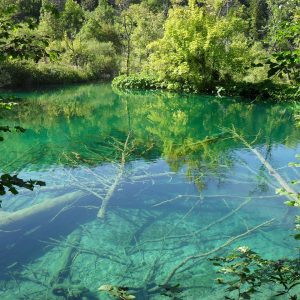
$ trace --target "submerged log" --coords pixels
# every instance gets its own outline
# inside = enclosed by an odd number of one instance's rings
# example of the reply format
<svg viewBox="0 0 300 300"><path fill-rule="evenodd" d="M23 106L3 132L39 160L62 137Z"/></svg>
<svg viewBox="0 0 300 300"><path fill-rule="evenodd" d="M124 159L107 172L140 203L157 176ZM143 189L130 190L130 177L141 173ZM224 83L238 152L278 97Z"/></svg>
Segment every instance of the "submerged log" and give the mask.
<svg viewBox="0 0 300 300"><path fill-rule="evenodd" d="M65 281L69 281L71 267L79 246L81 239L81 231L82 230L78 229L70 235L69 236L66 242L69 246L64 249L61 254L60 259L60 265L58 269L58 272L54 275L50 281L50 285L53 286L64 283Z"/></svg>
<svg viewBox="0 0 300 300"><path fill-rule="evenodd" d="M67 237L66 243L67 247L62 251L60 260L59 261L59 266L56 273L51 277L50 281L50 285L52 289L52 293L56 296L62 297L66 299L72 299L76 300L85 299L97 299L93 293L91 293L89 289L84 286L72 283L71 276L71 269L75 259L80 252L79 248L81 240L82 234L81 228L76 230Z"/></svg>
<svg viewBox="0 0 300 300"><path fill-rule="evenodd" d="M81 191L75 191L43 202L38 204L33 205L33 206L18 210L19 211L8 213L1 213L0 218L0 228L24 221L37 215L43 212L56 208L63 206L71 202L79 199L85 196L85 193Z"/></svg>

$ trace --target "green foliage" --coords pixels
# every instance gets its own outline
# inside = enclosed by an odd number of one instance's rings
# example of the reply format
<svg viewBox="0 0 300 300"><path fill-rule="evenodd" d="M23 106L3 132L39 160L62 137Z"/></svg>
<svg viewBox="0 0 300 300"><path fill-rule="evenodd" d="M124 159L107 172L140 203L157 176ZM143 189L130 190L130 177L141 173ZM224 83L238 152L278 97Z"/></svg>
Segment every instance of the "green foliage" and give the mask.
<svg viewBox="0 0 300 300"><path fill-rule="evenodd" d="M256 100L261 101L275 101L279 102L294 101L300 101L300 90L298 85L292 85L275 83L270 80L266 80L264 81L255 83L245 82L241 82L228 85L224 84L224 89L223 94L230 96L239 96L243 98Z"/></svg>
<svg viewBox="0 0 300 300"><path fill-rule="evenodd" d="M282 16L277 25L273 31L274 37L273 35L272 41L274 45L275 50L266 61L270 68L268 75L269 77L278 76L283 79L286 77L291 84L300 84L300 50L299 46L300 38L300 11L299 6L289 7L294 10L294 14L291 14L283 9ZM286 6L295 5L297 1L289 1L292 2Z"/></svg>
<svg viewBox="0 0 300 300"><path fill-rule="evenodd" d="M5 13L1 15L0 38L0 57L2 61L23 59L33 61L42 65L55 63L70 70L78 68L89 80L109 78L119 73L129 75L142 74L147 84L140 79L134 84L127 83L126 86L153 88L164 88L177 91L214 93L220 88L228 95L234 94L254 98L268 97L280 99L297 99L299 95L299 28L300 9L299 0L291 0L283 4L281 0L244 0L224 2L220 0L191 1L122 0L116 1L100 0L64 1L42 0L0 0L0 7ZM9 84L12 74L3 71L0 66L0 81ZM14 3L14 10L6 10ZM72 78L66 74L66 83ZM151 84L149 78L156 78ZM251 91L247 94L247 84ZM74 76L75 83L79 80ZM41 68L37 66L34 70Z"/></svg>
<svg viewBox="0 0 300 300"><path fill-rule="evenodd" d="M42 181L34 180L27 180L27 181L20 178L16 175L12 175L4 173L0 177L0 196L6 195L7 191L8 191L12 193L13 194L18 194L17 187L25 188L26 189L33 190L34 186L39 185L39 186L43 186L46 184ZM0 110L3 109L10 109L18 103L14 102L16 100L15 98L11 99L4 98L0 98ZM0 132L4 132L9 133L11 132L11 128L8 126L0 126ZM14 126L15 131L22 133L24 133L25 129L19 126ZM1 143L4 139L1 135L0 137L0 141ZM1 198L0 200L0 208L1 206Z"/></svg>
<svg viewBox="0 0 300 300"><path fill-rule="evenodd" d="M39 32L43 35L47 35L52 41L57 39L61 39L63 36L63 30L62 21L60 17L60 14L58 10L54 4L53 4L48 0L43 0L43 2L40 13L40 19L38 27L38 32Z"/></svg>
<svg viewBox="0 0 300 300"><path fill-rule="evenodd" d="M89 79L108 79L113 77L118 70L116 50L111 42L100 42L96 39L87 41L76 38L75 40L71 40L66 37L64 43L61 43L65 53L61 54L61 59L69 65L74 65L78 68L81 68L87 75Z"/></svg>
<svg viewBox="0 0 300 300"><path fill-rule="evenodd" d="M0 61L10 61L17 58L20 59L30 59L37 60L47 55L45 48L48 45L47 40L41 37L36 41L36 36L30 32L26 31L26 26L29 29L33 29L34 25L31 20L27 20L26 25L19 25L13 18L13 14L15 11L15 6L9 6L0 17ZM0 178L0 196L5 194L9 191L14 194L18 193L16 187L20 187L32 190L35 185L45 185L45 182L33 180L25 181L16 175L2 174ZM0 97L0 109L11 109L15 104L14 102ZM0 132L11 132L11 128L8 126L0 126ZM15 130L22 133L26 130L19 126L15 126ZM0 137L0 142L3 142L3 137Z"/></svg>
<svg viewBox="0 0 300 300"><path fill-rule="evenodd" d="M98 0L82 0L81 3L81 5L83 9L88 11L92 11L98 6L99 2Z"/></svg>
<svg viewBox="0 0 300 300"><path fill-rule="evenodd" d="M124 13L129 16L134 24L127 47L127 73L139 72L140 67L142 76L146 73L148 78L155 78L155 81L144 86L152 88L159 82L158 88L188 92L214 92L221 87L225 95L237 95L253 99L273 99L282 101L299 99L299 36L299 10L294 0L283 7L278 1L259 1L253 0L236 2L225 5L219 1L208 1L206 5L189 0L189 6L174 4L168 15L164 25L164 32L162 37L154 36L147 40L147 31L139 22L140 19L148 23L147 12L142 5L131 5ZM122 80L127 87L139 88L144 85L136 79L134 85L132 77L127 81L123 78L118 79L118 86ZM136 45L142 44L145 37L147 41L146 50L141 56ZM146 17L139 18L141 12ZM148 56L148 63L143 62ZM149 20L153 20L153 16L149 16ZM136 64L139 57L140 61Z"/></svg>
<svg viewBox="0 0 300 300"><path fill-rule="evenodd" d="M81 82L87 82L90 78L89 73L85 70L72 66L64 64L52 63L43 63L35 64L34 62L26 61L16 61L10 62L2 66L3 71L9 74L8 84L2 83L3 86L34 87L35 86L49 84L55 84Z"/></svg>
<svg viewBox="0 0 300 300"><path fill-rule="evenodd" d="M127 9L123 11L120 19L117 25L118 30L120 33L120 37L123 47L123 52L129 55L130 74L139 72L142 70L146 63L150 53L148 46L151 42L162 37L163 31L164 15L161 13L156 13L150 10L150 8L144 3L136 4L130 5ZM126 70L126 66L122 66L125 74Z"/></svg>
<svg viewBox="0 0 300 300"><path fill-rule="evenodd" d="M0 0L0 10L1 12L6 11L8 7L12 5L15 7L14 14L14 19L16 19L19 23L19 21L23 22L25 20L29 18L34 18L34 20L38 20L41 6L42 4L42 0Z"/></svg>
<svg viewBox="0 0 300 300"><path fill-rule="evenodd" d="M264 259L255 252L244 246L238 248L226 257L219 257L212 259L214 265L219 267L218 272L225 275L221 278L217 278L218 283L226 286L230 296L226 296L226 299L251 299L251 296L259 292L263 286L271 284L274 285L277 290L275 296L285 295L293 300L298 299L296 294L293 293L293 289L300 284L300 262L299 258L295 259L270 260Z"/></svg>
<svg viewBox="0 0 300 300"><path fill-rule="evenodd" d="M78 3L73 0L66 0L65 5L65 7L61 17L62 23L62 25L69 38L75 38L76 35L79 31L83 24L84 20L84 13L82 9Z"/></svg>
<svg viewBox="0 0 300 300"><path fill-rule="evenodd" d="M212 90L207 89L206 92L208 92L217 95L219 90L221 91L220 96L235 96L250 100L265 101L275 101L279 102L294 101L300 101L300 90L299 86L296 86L284 84L276 84L269 80L257 83L243 82L238 82L234 83L230 82L216 87ZM114 78L112 82L112 87L122 90L161 90L159 89L175 90L181 92L191 92L191 90L187 87L169 83L169 82L157 79L153 76L140 74L142 75L129 75L131 76L122 75Z"/></svg>
<svg viewBox="0 0 300 300"><path fill-rule="evenodd" d="M22 179L18 178L18 176L16 175L2 174L0 177L0 196L5 195L7 191L7 190L13 194L18 194L16 187L19 187L31 190L33 190L35 185L44 186L46 185L43 181L31 180L25 181Z"/></svg>
<svg viewBox="0 0 300 300"><path fill-rule="evenodd" d="M65 50L61 57L64 62L67 62L68 65L74 65L78 68L81 68L87 75L88 79L109 79L113 77L118 71L117 59L117 54L114 45L110 42L100 42L96 39L87 41L79 39L71 40L66 37L65 41L62 45Z"/></svg>
<svg viewBox="0 0 300 300"><path fill-rule="evenodd" d="M260 40L265 37L266 31L265 27L266 27L268 19L268 7L266 1L257 0L254 0L250 1L249 9L250 29L250 34L254 41L255 40Z"/></svg>
<svg viewBox="0 0 300 300"><path fill-rule="evenodd" d="M15 22L13 18L15 10L8 11L3 17L2 28L3 35L0 30L0 45L3 49L0 55L3 61L0 67L0 80L1 86L30 86L48 83L60 83L79 82L91 80L112 78L118 71L118 58L117 53L119 45L117 32L112 39L112 31L114 31L112 10L110 6L102 13L103 4L94 12L85 12L80 5L72 0L67 0L63 8L48 0L43 0L42 3L38 27ZM105 38L105 29L101 29L104 34L96 35L98 23L94 23L94 29L91 25L99 16L100 12L111 30L107 32ZM86 15L90 20L84 25ZM89 33L95 33L93 38ZM100 20L101 25L105 24ZM42 38L47 35L47 39ZM3 41L1 45L1 36Z"/></svg>
<svg viewBox="0 0 300 300"><path fill-rule="evenodd" d="M300 193L294 194L290 193L284 189L279 189L278 188L277 193L283 195L292 196L293 198L293 200L286 201L285 204L289 206L300 207ZM300 167L300 163L298 162L293 162L288 164L290 165L288 166L298 168ZM300 184L300 180L293 180L291 183L291 184L296 185ZM296 158L299 159L300 159L300 155L296 155Z"/></svg>
<svg viewBox="0 0 300 300"><path fill-rule="evenodd" d="M83 25L79 34L82 39L86 41L91 40L96 40L100 42L112 42L118 51L120 48L120 38L117 30L115 26L115 21L116 13L113 8L109 4L104 1L102 1L98 7L94 11L90 12L86 12L86 21Z"/></svg>
<svg viewBox="0 0 300 300"><path fill-rule="evenodd" d="M34 27L34 23L31 19L27 20L26 24L20 24L16 22L13 18L13 14L15 11L15 6L9 6L0 17L0 62L17 58L38 60L42 57L49 56L45 49L48 44L48 42L45 37L37 35L31 31Z"/></svg>
<svg viewBox="0 0 300 300"><path fill-rule="evenodd" d="M246 24L243 20L234 14L221 18L209 14L205 7L201 8L192 4L188 7L176 7L171 10L165 24L165 28L164 37L160 40L153 43L149 46L152 52L149 59L148 72L165 82L170 89L178 89L183 86L183 90L200 91L208 90L220 83L224 82L241 80L246 73L245 69L248 64L256 58L258 54L256 45L252 45L248 42L244 32Z"/></svg>
<svg viewBox="0 0 300 300"><path fill-rule="evenodd" d="M93 41L89 41L86 45L86 49L84 53L85 61L85 66L87 71L93 78L98 79L100 78L105 79L109 79L113 77L118 71L117 58L116 50L111 42L99 42L95 40Z"/></svg>
<svg viewBox="0 0 300 300"><path fill-rule="evenodd" d="M298 48L299 50L299 28L300 8L300 4L299 0L291 0L284 3L280 0L267 0L268 8L269 12L267 28L268 32L265 41L269 46L271 50L270 52L286 51L288 50L292 51Z"/></svg>
<svg viewBox="0 0 300 300"><path fill-rule="evenodd" d="M132 75L130 76L123 75L116 77L112 82L112 86L115 88L123 90L155 90L159 89L164 88L164 87L163 83L153 77L148 76L144 76Z"/></svg>
<svg viewBox="0 0 300 300"><path fill-rule="evenodd" d="M269 67L268 77L278 76L282 78L285 74L286 75L291 83L296 83L294 84L300 83L300 53L299 49L294 51L283 51L275 53L272 54L270 58L266 60L266 64L270 66Z"/></svg>

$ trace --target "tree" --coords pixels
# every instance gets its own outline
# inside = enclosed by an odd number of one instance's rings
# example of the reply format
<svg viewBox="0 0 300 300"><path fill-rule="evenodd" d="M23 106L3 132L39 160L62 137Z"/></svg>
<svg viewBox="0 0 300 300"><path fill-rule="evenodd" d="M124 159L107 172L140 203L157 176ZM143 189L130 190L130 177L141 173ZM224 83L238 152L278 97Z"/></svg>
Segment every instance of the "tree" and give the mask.
<svg viewBox="0 0 300 300"><path fill-rule="evenodd" d="M8 7L13 5L15 6L14 17L18 22L22 22L29 18L33 18L36 22L39 18L40 10L42 4L42 0L0 0L0 11L5 11Z"/></svg>
<svg viewBox="0 0 300 300"><path fill-rule="evenodd" d="M169 88L191 90L204 90L209 89L219 84L242 80L243 76L246 75L246 66L257 57L257 49L258 45L251 43L247 38L245 33L247 26L246 22L242 19L234 12L219 18L213 14L210 14L206 7L200 7L193 1L190 2L188 7L176 7L171 10L165 24L165 29L163 38L149 45L151 52L149 60L148 72L161 80L166 82Z"/></svg>
<svg viewBox="0 0 300 300"><path fill-rule="evenodd" d="M140 72L145 64L150 53L149 49L147 48L148 44L162 37L163 33L163 27L164 17L163 13L153 13L145 3L140 4L133 4L129 6L129 8L122 12L123 22L120 29L125 47L126 62L129 61L130 65L131 72ZM129 20L133 26L132 29L131 36L126 29L130 25ZM127 57L129 52L131 52L131 57Z"/></svg>
<svg viewBox="0 0 300 300"><path fill-rule="evenodd" d="M130 72L130 65L132 46L132 35L136 24L133 19L132 16L124 12L121 17L121 35L124 42L124 44L126 59L125 57L126 63L126 75L129 76Z"/></svg>
<svg viewBox="0 0 300 300"><path fill-rule="evenodd" d="M62 25L69 38L74 39L76 35L80 30L84 22L84 13L82 9L78 3L73 0L67 0L65 4L65 6L64 10L62 14Z"/></svg>
<svg viewBox="0 0 300 300"><path fill-rule="evenodd" d="M113 7L109 5L107 1L101 1L100 3L94 11L86 13L86 21L83 25L79 33L81 38L86 41L91 40L96 40L100 42L112 42L114 45L116 50L120 53L120 39L117 30L115 26L115 20L116 16Z"/></svg>
<svg viewBox="0 0 300 300"><path fill-rule="evenodd" d="M4 61L17 58L26 59L33 59L37 61L42 57L48 55L45 49L48 44L47 38L40 36L26 30L35 28L34 22L30 19L24 24L16 22L13 18L15 10L15 6L10 6L0 17L0 61Z"/></svg>
<svg viewBox="0 0 300 300"><path fill-rule="evenodd" d="M270 39L271 46L273 50L270 55L266 60L266 64L269 65L269 77L278 76L282 78L286 77L290 84L296 84L300 83L300 1L296 0L290 2L293 4L288 6L291 10L290 12L284 11L278 24L270 24L269 29L272 36ZM273 14L277 14L277 9L273 8Z"/></svg>
<svg viewBox="0 0 300 300"><path fill-rule="evenodd" d="M99 3L98 2L100 1L96 0L82 0L81 3L81 7L82 5L83 9L90 11L92 11L97 7Z"/></svg>
<svg viewBox="0 0 300 300"><path fill-rule="evenodd" d="M268 8L267 4L265 0L252 0L250 3L249 11L250 15L249 17L250 21L250 33L254 41L255 40L260 40L265 37L266 31L265 27L266 27L268 19Z"/></svg>
<svg viewBox="0 0 300 300"><path fill-rule="evenodd" d="M42 2L42 6L40 12L40 21L38 27L38 31L43 35L48 35L51 40L52 41L60 39L63 37L63 28L60 13L55 5L53 4L48 0L43 0Z"/></svg>

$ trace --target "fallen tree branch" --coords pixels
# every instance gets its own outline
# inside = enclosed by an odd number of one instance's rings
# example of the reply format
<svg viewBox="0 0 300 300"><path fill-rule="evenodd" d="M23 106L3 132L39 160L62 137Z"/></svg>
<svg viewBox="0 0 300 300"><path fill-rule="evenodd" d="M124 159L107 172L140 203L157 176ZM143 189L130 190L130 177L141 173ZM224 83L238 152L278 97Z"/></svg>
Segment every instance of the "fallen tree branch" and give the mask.
<svg viewBox="0 0 300 300"><path fill-rule="evenodd" d="M124 174L125 170L126 157L128 154L128 144L130 136L130 131L128 134L121 153L121 161L119 167L118 172L112 184L109 188L103 200L100 208L98 212L97 217L102 218L106 217L105 216L106 208L115 191L119 184Z"/></svg>
<svg viewBox="0 0 300 300"><path fill-rule="evenodd" d="M187 238L193 236L195 236L200 233L209 229L213 226L224 221L236 213L243 207L251 201L251 198L247 198L246 200L237 207L229 212L229 213L213 222L193 232L186 234L185 234L170 236L165 237L151 240L147 240L139 244L139 246L140 246L146 243L155 242L160 242L164 240L176 239Z"/></svg>
<svg viewBox="0 0 300 300"><path fill-rule="evenodd" d="M235 138L239 139L250 151L256 155L256 156L269 172L270 175L273 176L282 188L289 193L287 196L289 198L297 201L297 193L282 177L270 164L262 155L258 150L252 147L250 143L246 141L246 139L237 132L234 126L233 126L231 130L228 131L231 132Z"/></svg>
<svg viewBox="0 0 300 300"><path fill-rule="evenodd" d="M174 172L166 172L164 173L150 174L140 175L132 176L131 175L130 180L136 181L141 180L148 180L146 179L150 180L151 178L164 177L168 176L170 177L172 175L176 175L176 173Z"/></svg>
<svg viewBox="0 0 300 300"><path fill-rule="evenodd" d="M174 267L165 279L163 283L160 285L167 285L173 277L178 270L190 261L196 260L197 259L201 259L206 257L228 246L237 240L244 237L249 234L255 231L264 226L266 226L272 223L275 219L271 219L271 220L265 222L252 228L241 234L236 236L229 239L223 244L222 245L207 252L201 253L194 255L189 256L182 261L176 266ZM155 292L159 290L161 288L157 286L149 290L149 292Z"/></svg>
<svg viewBox="0 0 300 300"><path fill-rule="evenodd" d="M112 262L118 263L122 265L126 265L126 263L122 262L118 255L110 253L108 254L101 252L98 251L94 249L89 249L80 247L77 245L73 243L73 244L69 242L65 242L62 244L60 243L63 243L59 240L51 238L50 240L52 240L50 242L41 240L40 242L52 247L52 246L60 248L72 247L76 247L78 254L86 254L93 255L99 258L107 259Z"/></svg>

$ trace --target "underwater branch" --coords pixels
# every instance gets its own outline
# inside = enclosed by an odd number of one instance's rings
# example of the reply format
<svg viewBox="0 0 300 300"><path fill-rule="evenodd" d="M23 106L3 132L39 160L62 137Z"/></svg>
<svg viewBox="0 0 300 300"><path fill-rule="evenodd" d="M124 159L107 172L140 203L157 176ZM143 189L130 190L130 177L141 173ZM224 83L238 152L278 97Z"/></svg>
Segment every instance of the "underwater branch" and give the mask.
<svg viewBox="0 0 300 300"><path fill-rule="evenodd" d="M126 158L128 154L128 144L130 136L130 131L128 134L121 153L121 160L120 162L118 171L116 176L112 184L109 188L103 200L100 208L98 212L97 217L102 218L104 219L107 206L115 191L122 179L125 171L125 168Z"/></svg>
<svg viewBox="0 0 300 300"><path fill-rule="evenodd" d="M239 235L232 237L229 239L223 244L222 245L207 252L189 256L187 257L176 266L173 268L164 281L161 285L167 285L176 273L176 272L190 261L192 261L198 259L202 259L228 246L237 240L244 237L249 234L261 228L262 227L270 225L275 219L274 218L270 220L269 220L258 225L250 229ZM155 292L159 290L161 288L157 286L149 290L149 292Z"/></svg>
<svg viewBox="0 0 300 300"><path fill-rule="evenodd" d="M234 126L233 125L232 129L227 130L234 135L232 136L240 140L250 151L256 155L256 156L269 172L270 175L272 175L283 189L288 192L288 193L287 197L293 200L297 200L297 196L296 198L297 193L283 178L271 165L262 155L257 149L253 148L249 142L241 135L237 132Z"/></svg>

